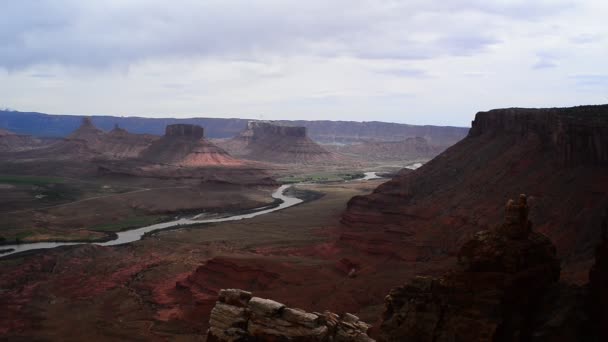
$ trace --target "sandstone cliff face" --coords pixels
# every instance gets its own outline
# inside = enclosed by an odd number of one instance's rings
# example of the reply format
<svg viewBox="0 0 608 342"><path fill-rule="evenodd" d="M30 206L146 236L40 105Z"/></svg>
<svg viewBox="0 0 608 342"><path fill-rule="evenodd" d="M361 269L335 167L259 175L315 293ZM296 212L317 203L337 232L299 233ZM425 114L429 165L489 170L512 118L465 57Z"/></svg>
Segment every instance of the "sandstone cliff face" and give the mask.
<svg viewBox="0 0 608 342"><path fill-rule="evenodd" d="M165 136L170 137L168 136L175 137L185 137L193 139L200 139L204 138L204 128L196 125L180 124L174 124L172 125L167 125L165 132Z"/></svg>
<svg viewBox="0 0 608 342"><path fill-rule="evenodd" d="M220 290L218 302L212 310L209 323L210 327L207 333L207 342L258 341L284 341L317 342L329 341L342 342L374 342L367 334L369 325L361 321L355 316L347 313L341 316L330 312L318 313L309 313L299 309L293 309L272 300L255 297L249 292L234 289Z"/></svg>
<svg viewBox="0 0 608 342"><path fill-rule="evenodd" d="M476 232L492 227L501 221L497 204L506 200L504 193L527 192L538 231L548 236L557 247L558 255L565 261L563 275L565 279L579 283L585 282L595 246L599 240L598 226L605 207L608 206L608 168L605 163L604 149L608 138L608 106L590 106L561 109L532 110L512 109L478 113L468 136L414 172L400 175L381 185L371 195L354 197L343 215L343 233L349 240L374 241L386 252L401 258L423 260L453 254Z"/></svg>
<svg viewBox="0 0 608 342"><path fill-rule="evenodd" d="M507 205L505 222L493 230L479 232L462 247L458 255L459 269L440 278L418 277L406 286L393 289L385 299L386 307L380 331L379 341L529 341L535 334L535 317L542 303L541 299L558 280L560 269L554 246L546 236L531 231L526 198L522 197L518 204L511 202Z"/></svg>
<svg viewBox="0 0 608 342"><path fill-rule="evenodd" d="M247 128L236 137L227 141L218 144L234 155L240 157L253 160L280 163L311 164L333 164L343 162L342 158L336 154L328 151L307 137L305 127L297 127L283 126L268 122L259 122L253 121L248 123Z"/></svg>
<svg viewBox="0 0 608 342"><path fill-rule="evenodd" d="M498 110L478 113L470 131L469 136L473 137L485 134L502 134L507 133L525 136L532 133L538 136L542 144L551 148L557 155L557 159L565 165L574 166L583 164L598 165L608 165L608 105L602 106L585 106L561 109L522 109L518 108Z"/></svg>

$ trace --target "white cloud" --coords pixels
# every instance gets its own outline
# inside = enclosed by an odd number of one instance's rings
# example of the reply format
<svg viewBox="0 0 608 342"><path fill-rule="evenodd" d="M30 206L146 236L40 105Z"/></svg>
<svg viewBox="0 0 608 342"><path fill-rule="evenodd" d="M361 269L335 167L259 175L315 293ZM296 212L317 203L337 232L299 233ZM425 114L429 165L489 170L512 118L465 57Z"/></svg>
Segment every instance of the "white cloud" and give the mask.
<svg viewBox="0 0 608 342"><path fill-rule="evenodd" d="M525 1L521 0L385 1L272 1L188 0L168 2L157 0L116 0L97 2L70 0L24 0L5 3L0 16L0 105L25 110L62 113L89 113L191 116L255 117L304 119L323 118L467 125L476 110L505 106L554 106L591 103L605 100L604 79L584 78L572 75L606 75L608 70L604 60L608 52L606 18L608 7L604 1Z"/></svg>

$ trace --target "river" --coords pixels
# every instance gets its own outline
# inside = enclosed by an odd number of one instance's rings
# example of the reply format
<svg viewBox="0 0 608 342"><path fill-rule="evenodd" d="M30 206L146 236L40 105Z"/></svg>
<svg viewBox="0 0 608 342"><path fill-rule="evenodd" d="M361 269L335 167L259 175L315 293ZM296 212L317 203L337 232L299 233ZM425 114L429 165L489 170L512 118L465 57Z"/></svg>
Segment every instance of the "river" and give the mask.
<svg viewBox="0 0 608 342"><path fill-rule="evenodd" d="M239 214L216 218L200 219L204 214L200 214L189 218L181 218L171 221L156 224L140 228L119 232L117 234L117 238L106 242L93 242L93 244L104 246L112 246L124 244L140 240L146 233L175 227L209 223L215 223L248 219L290 207L303 202L303 200L296 197L292 197L285 194L286 190L294 185L281 185L272 195L273 198L281 201L280 205L272 207L268 206L259 208L247 214ZM16 253L33 250L53 248L63 246L85 244L90 242L38 242L36 243L27 243L7 245L0 245L0 250L12 249L12 251L0 254L0 258ZM359 180L370 180L380 178L375 172L364 172L365 176Z"/></svg>

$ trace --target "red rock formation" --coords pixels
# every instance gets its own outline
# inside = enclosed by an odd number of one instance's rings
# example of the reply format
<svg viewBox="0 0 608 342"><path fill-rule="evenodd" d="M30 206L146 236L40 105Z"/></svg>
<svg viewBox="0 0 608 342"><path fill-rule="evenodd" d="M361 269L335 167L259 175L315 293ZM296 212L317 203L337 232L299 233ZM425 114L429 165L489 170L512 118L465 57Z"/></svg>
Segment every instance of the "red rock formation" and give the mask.
<svg viewBox="0 0 608 342"><path fill-rule="evenodd" d="M280 126L269 122L263 122L251 121L243 132L233 139L219 143L233 155L247 159L279 163L314 164L332 164L343 161L341 157L328 151L307 137L306 132L306 128L300 127Z"/></svg>
<svg viewBox="0 0 608 342"><path fill-rule="evenodd" d="M111 131L107 133L95 127L90 118L85 117L81 126L66 138L51 144L46 144L44 147L17 157L20 159L49 159L88 160L96 158L111 159L120 159L135 158L154 141L159 138L155 136L143 134L132 134L117 126Z"/></svg>
<svg viewBox="0 0 608 342"><path fill-rule="evenodd" d="M525 196L521 198L519 203L509 202L506 208L505 222L493 230L479 232L462 247L458 255L459 269L440 278L418 277L406 286L393 289L385 299L385 311L380 331L379 341L528 341L533 335L535 316L541 303L541 298L559 278L560 267L554 248L549 239L541 234L531 231L527 215L528 209Z"/></svg>
<svg viewBox="0 0 608 342"><path fill-rule="evenodd" d="M26 151L30 150L44 147L56 141L55 139L43 138L39 138L27 135L16 134L8 130L0 129L0 152L15 152Z"/></svg>
<svg viewBox="0 0 608 342"><path fill-rule="evenodd" d="M476 232L490 227L500 222L499 208L494 204L504 201L504 193L527 191L538 231L547 235L557 247L558 253L565 261L564 278L580 283L584 282L599 235L593 227L598 225L604 208L608 205L608 177L605 146L608 146L608 105L543 110L509 109L478 113L468 136L414 172L400 175L381 185L371 195L352 198L343 216L344 234L352 239L383 241L382 250L406 258L414 254L419 259L452 254Z"/></svg>
<svg viewBox="0 0 608 342"><path fill-rule="evenodd" d="M240 161L233 158L225 151L203 138L203 128L199 126L178 124L180 125L168 125L166 129L166 134L160 139L155 141L147 148L141 152L140 158L150 162L190 167L217 166L236 166L244 164Z"/></svg>

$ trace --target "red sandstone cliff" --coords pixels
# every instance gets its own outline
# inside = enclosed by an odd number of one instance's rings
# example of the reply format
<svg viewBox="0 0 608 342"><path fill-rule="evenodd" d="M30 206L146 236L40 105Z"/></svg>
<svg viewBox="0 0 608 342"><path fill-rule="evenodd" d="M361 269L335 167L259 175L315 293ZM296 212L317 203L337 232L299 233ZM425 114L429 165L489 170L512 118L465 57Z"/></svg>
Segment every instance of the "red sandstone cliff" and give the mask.
<svg viewBox="0 0 608 342"><path fill-rule="evenodd" d="M404 258L426 259L438 255L452 254L476 232L487 228L500 222L500 208L495 204L504 202L506 193L527 191L538 231L547 235L556 246L559 256L566 260L564 278L582 282L586 281L586 275L599 234L595 229L608 202L608 105L554 109L504 109L478 113L468 136L414 172L400 175L381 185L370 195L353 197L343 215L343 240L359 247L372 240L385 252Z"/></svg>

